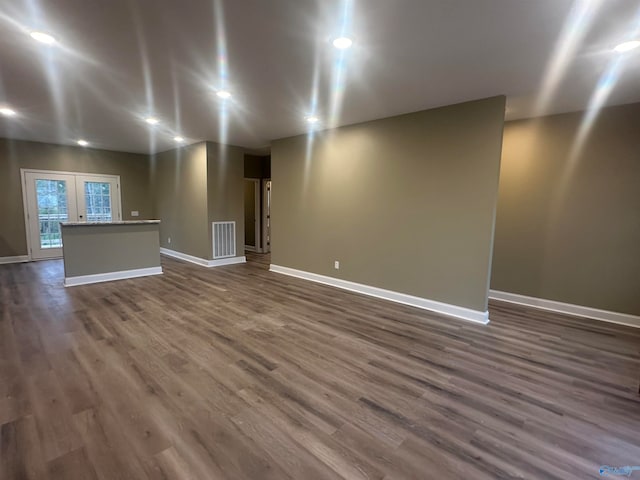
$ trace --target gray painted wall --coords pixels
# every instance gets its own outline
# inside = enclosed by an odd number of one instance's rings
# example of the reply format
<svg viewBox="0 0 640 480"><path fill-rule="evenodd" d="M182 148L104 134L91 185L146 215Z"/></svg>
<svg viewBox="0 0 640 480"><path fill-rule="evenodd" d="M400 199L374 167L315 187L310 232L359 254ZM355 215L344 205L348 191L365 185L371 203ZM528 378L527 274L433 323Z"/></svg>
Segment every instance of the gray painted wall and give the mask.
<svg viewBox="0 0 640 480"><path fill-rule="evenodd" d="M379 120L317 133L310 157L305 157L308 137L300 136L274 141L272 145L273 200L272 205L272 263L301 270L348 280L482 311L486 311L501 150L505 97L487 99ZM340 271L333 268L334 260L340 260Z"/></svg>
<svg viewBox="0 0 640 480"><path fill-rule="evenodd" d="M128 225L70 226L62 228L64 248L64 259L65 277L71 277L154 267L160 267L158 224Z"/></svg>
<svg viewBox="0 0 640 480"><path fill-rule="evenodd" d="M160 229L160 246L201 258L210 258L210 247L208 230L207 193L207 146L205 142L160 153L152 157L153 187L153 195L155 199L155 217L161 220Z"/></svg>
<svg viewBox="0 0 640 480"><path fill-rule="evenodd" d="M0 139L0 220L0 257L27 255L27 250L20 168L120 175L123 219L129 221L131 210L138 210L140 215L137 219L152 219L153 204L150 193L149 168L148 156L136 154L103 150L49 144L17 140Z"/></svg>
<svg viewBox="0 0 640 480"><path fill-rule="evenodd" d="M207 142L207 154L208 218L209 245L212 246L212 221L236 221L236 256L244 256L244 232L244 151L241 147L225 146L212 142ZM205 258L212 259L214 255L210 246L208 254Z"/></svg>
<svg viewBox="0 0 640 480"><path fill-rule="evenodd" d="M640 103L607 108L601 112L579 156L572 161L569 154L584 113L573 113L507 123L505 129L491 286L497 290L640 316Z"/></svg>
<svg viewBox="0 0 640 480"><path fill-rule="evenodd" d="M226 146L222 147L214 142L200 142L200 143L161 153L152 157L153 184L153 196L155 200L155 216L161 220L160 235L160 246L208 260L213 259L212 242L212 221L236 221L236 256L244 256L244 218L243 201L244 152L240 147Z"/></svg>

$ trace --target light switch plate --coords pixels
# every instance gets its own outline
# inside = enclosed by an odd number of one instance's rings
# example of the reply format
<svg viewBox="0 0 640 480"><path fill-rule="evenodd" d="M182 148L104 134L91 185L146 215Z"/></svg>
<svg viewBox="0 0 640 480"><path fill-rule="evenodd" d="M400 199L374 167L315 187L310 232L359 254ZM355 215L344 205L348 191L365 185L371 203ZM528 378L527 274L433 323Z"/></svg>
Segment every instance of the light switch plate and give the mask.
<svg viewBox="0 0 640 480"><path fill-rule="evenodd" d="M139 211L131 211L131 216L134 217L138 217L139 215Z"/></svg>

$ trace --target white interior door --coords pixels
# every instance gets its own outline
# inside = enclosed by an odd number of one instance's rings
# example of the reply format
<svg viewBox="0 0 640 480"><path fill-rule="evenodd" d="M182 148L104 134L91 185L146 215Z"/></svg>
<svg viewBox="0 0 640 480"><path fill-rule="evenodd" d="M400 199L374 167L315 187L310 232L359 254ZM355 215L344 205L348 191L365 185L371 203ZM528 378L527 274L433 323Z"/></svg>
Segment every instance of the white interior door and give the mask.
<svg viewBox="0 0 640 480"><path fill-rule="evenodd" d="M31 259L40 259L54 258L62 256L62 242L60 222L77 221L76 183L74 175L62 174L25 172L27 234L30 239Z"/></svg>
<svg viewBox="0 0 640 480"><path fill-rule="evenodd" d="M80 221L97 222L108 222L121 220L121 204L119 182L119 177L110 175L90 175L68 172L22 170L23 175L25 216L28 246L30 250L30 258L34 260L62 257L62 242L60 222L76 222Z"/></svg>

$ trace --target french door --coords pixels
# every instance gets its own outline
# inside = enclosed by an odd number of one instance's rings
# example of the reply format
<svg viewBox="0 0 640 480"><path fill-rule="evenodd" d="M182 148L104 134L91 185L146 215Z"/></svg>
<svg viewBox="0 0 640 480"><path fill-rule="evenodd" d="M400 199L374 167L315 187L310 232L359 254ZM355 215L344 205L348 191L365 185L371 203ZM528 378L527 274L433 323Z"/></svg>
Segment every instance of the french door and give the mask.
<svg viewBox="0 0 640 480"><path fill-rule="evenodd" d="M28 245L31 259L35 260L62 257L62 240L60 222L107 222L121 220L119 177L110 175L94 175L27 170L22 169L23 178L26 228Z"/></svg>

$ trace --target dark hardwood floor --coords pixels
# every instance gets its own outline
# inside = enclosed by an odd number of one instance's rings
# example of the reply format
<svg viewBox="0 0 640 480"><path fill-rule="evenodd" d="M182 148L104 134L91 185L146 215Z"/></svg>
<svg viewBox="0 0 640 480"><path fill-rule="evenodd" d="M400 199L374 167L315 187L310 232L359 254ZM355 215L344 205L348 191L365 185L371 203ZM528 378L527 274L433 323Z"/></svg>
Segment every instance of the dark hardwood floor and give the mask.
<svg viewBox="0 0 640 480"><path fill-rule="evenodd" d="M598 478L599 465L640 465L640 399L636 391L640 361L640 330L497 303L491 305L491 324L481 326L267 272L265 261L211 269L163 258L165 275L64 289L61 261L0 266L0 479L33 479L393 479Z"/></svg>

